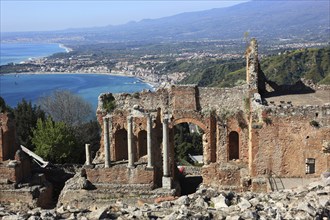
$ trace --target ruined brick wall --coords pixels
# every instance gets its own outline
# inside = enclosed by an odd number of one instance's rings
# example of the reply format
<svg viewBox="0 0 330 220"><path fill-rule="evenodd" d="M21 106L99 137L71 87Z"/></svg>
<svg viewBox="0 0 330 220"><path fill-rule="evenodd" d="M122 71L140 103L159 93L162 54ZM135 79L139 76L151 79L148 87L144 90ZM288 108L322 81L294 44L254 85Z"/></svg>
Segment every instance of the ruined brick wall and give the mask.
<svg viewBox="0 0 330 220"><path fill-rule="evenodd" d="M199 100L202 112L215 111L219 115L227 113L234 113L240 110L244 110L244 98L248 96L247 89L246 85L241 87L229 88L199 88Z"/></svg>
<svg viewBox="0 0 330 220"><path fill-rule="evenodd" d="M166 109L171 108L169 100L169 90L167 89L158 89L156 92L144 91L140 93L128 94L127 93L121 94L114 94L114 95L116 102L117 109L120 109L128 111L128 110L132 110L134 105L137 105L143 107L143 109L153 111L159 109L157 108Z"/></svg>
<svg viewBox="0 0 330 220"><path fill-rule="evenodd" d="M232 88L209 88L197 87L192 85L188 86L183 86L175 86L165 89L159 89L155 92L149 92L145 91L140 93L132 94L116 94L114 95L116 102L116 109L119 109L123 111L132 111L134 105L138 105L145 111L154 112L160 109L164 112L170 112L184 110L199 111L203 113L207 113L213 110L219 113L224 109L233 112L244 109L244 97L247 97L247 86L244 86ZM98 109L101 109L100 105Z"/></svg>
<svg viewBox="0 0 330 220"><path fill-rule="evenodd" d="M6 204L28 204L32 207L34 206L33 202L34 202L33 198L33 194L29 191L21 190L22 191L8 190L2 190L0 194L0 199L1 203Z"/></svg>
<svg viewBox="0 0 330 220"><path fill-rule="evenodd" d="M253 135L253 163L252 176L267 175L271 172L274 175L282 177L318 177L323 172L330 168L330 154L323 151L323 144L330 141L330 106L304 106L306 107L277 108L269 109L263 111L262 116L264 122L260 124L255 124L252 129ZM315 173L311 174L306 174L306 161L309 157L315 159ZM315 126L312 121L318 122L318 126Z"/></svg>
<svg viewBox="0 0 330 220"><path fill-rule="evenodd" d="M239 160L238 158L238 160L242 162L248 163L248 135L247 124L247 120L244 115L239 114L234 117L229 118L227 121L227 131L225 148L227 149L226 156L226 160L227 162L229 157L230 143L229 136L231 132L237 132L238 136Z"/></svg>
<svg viewBox="0 0 330 220"><path fill-rule="evenodd" d="M203 152L204 160L203 177L204 183L214 186L222 185L233 186L239 189L251 188L255 190L264 190L267 184L264 177L270 174L285 177L315 177L330 167L329 152L324 152L323 148L330 148L330 106L301 106L295 107L291 105L279 107L261 105L265 80L258 61L258 47L257 42L254 38L246 52L247 66L247 85L231 88L200 88L195 85L175 85L159 89L155 92L145 91L140 93L115 95L116 109L108 114L102 107L102 103L99 103L97 115L102 128L101 146L98 155L98 162L104 161L103 130L103 116L107 115L111 120L110 132L111 160L115 161L127 158L127 116L133 116L133 140L134 162L145 163L145 156L147 114L152 115L152 140L153 156L155 163L153 181L159 183L162 176L162 120L165 115L169 115L169 141L170 149L169 156L171 177L175 176L176 166L174 159L174 134L173 127L178 124L187 122L197 125L204 131L203 140ZM127 171L116 170L117 175L122 175L121 183L139 182L134 175L129 178ZM311 174L305 174L307 158L315 159L315 172ZM102 175L96 173L91 176L94 181L104 178L103 182L112 178L111 174Z"/></svg>
<svg viewBox="0 0 330 220"><path fill-rule="evenodd" d="M199 109L200 108L199 103L197 103L199 97L198 90L197 86L182 86L178 87L172 87L170 91L170 96L172 103L173 109L178 110L190 110L195 111Z"/></svg>
<svg viewBox="0 0 330 220"><path fill-rule="evenodd" d="M53 202L52 191L53 189L51 185L34 187L27 187L19 189L14 189L13 185L10 186L12 187L8 187L5 189L1 189L0 198L0 203L3 204L13 204L17 205L19 204L21 208L23 208L28 207L29 209L38 207L45 208L51 208Z"/></svg>
<svg viewBox="0 0 330 220"><path fill-rule="evenodd" d="M110 168L102 169L86 169L86 171L87 179L93 183L94 184L100 184L104 183L109 184L148 184L152 186L153 186L154 182L154 172L155 171L146 169L144 166L137 166L136 168L132 169L128 169L127 166L123 165L121 166L115 166Z"/></svg>
<svg viewBox="0 0 330 220"><path fill-rule="evenodd" d="M21 167L18 165L10 167L8 167L8 163L4 163L0 164L0 180L7 182L6 180L13 183L20 182L22 178L22 176Z"/></svg>
<svg viewBox="0 0 330 220"><path fill-rule="evenodd" d="M114 95L116 100L116 109L112 114L112 127L110 140L112 145L114 145L114 133L120 129L127 129L126 117L130 114L136 115L141 114L140 118L144 118L143 114L147 112L153 115L154 118L159 118L155 126L160 123L165 112L170 115L170 126L184 122L188 122L196 124L209 134L208 140L212 147L215 148L216 142L215 132L216 122L210 124L211 114L223 115L234 114L238 111L244 109L244 98L247 91L247 87L242 87L230 89L210 88L200 88L191 86L175 86L165 89L160 89L153 93L145 91L141 93L133 94L120 94ZM138 132L142 130L146 130L145 119L140 122L134 122L134 136L137 137ZM103 131L103 121L102 117L106 115L106 112L98 111L98 119ZM101 140L101 146L98 157L103 158L103 134ZM209 156L211 161L215 161L215 153ZM113 160L116 160L115 153L113 149L111 153ZM162 130L155 130L157 139L160 139L158 134ZM135 114L134 106L138 107L140 112ZM135 139L135 150L138 151L137 139ZM138 115L133 118L139 118ZM210 128L213 132L209 132ZM217 117L221 118L222 116Z"/></svg>
<svg viewBox="0 0 330 220"><path fill-rule="evenodd" d="M18 148L18 146L16 142L16 132L15 121L11 119L8 113L0 113L0 161L4 161L9 159L13 159L15 153Z"/></svg>
<svg viewBox="0 0 330 220"><path fill-rule="evenodd" d="M246 68L247 72L246 77L246 81L250 90L251 94L256 93L258 93L258 69L259 65L258 58L258 45L256 40L254 39L252 39L249 46L246 51Z"/></svg>
<svg viewBox="0 0 330 220"><path fill-rule="evenodd" d="M209 186L223 190L232 190L239 191L243 188L241 181L241 174L240 167L235 164L228 163L224 163L220 165L216 163L213 163L203 167L202 170L203 184Z"/></svg>

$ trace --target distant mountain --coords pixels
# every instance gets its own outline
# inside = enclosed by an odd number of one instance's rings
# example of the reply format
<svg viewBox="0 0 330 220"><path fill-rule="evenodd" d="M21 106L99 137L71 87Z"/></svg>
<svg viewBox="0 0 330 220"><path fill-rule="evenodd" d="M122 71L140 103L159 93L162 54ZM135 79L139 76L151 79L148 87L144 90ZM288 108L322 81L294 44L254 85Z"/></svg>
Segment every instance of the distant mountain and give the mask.
<svg viewBox="0 0 330 220"><path fill-rule="evenodd" d="M320 1L315 0L311 1L298 0L284 1L256 0L229 7L196 12L183 13L173 16L156 19L149 19L138 22L131 22L124 25L100 27L102 28L71 29L66 31L52 32L38 32L37 36L41 38L46 35L62 40L93 42L136 41L158 41L216 39L243 39L244 32L249 32L250 36L255 37L261 40L268 40L277 39L329 40L330 36L330 29L329 25L330 15L330 0ZM7 38L10 34L2 34L3 39ZM36 38L36 33L28 33L34 35Z"/></svg>

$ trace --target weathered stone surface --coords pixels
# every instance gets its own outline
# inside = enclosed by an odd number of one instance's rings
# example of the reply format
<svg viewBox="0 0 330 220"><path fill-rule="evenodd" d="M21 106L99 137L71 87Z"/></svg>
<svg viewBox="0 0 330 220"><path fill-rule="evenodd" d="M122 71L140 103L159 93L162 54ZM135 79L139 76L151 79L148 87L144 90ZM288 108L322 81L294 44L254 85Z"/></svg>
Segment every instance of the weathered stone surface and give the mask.
<svg viewBox="0 0 330 220"><path fill-rule="evenodd" d="M214 208L219 209L223 208L227 208L228 206L225 201L227 199L222 195L220 194L219 196L211 198L211 200L214 204Z"/></svg>
<svg viewBox="0 0 330 220"><path fill-rule="evenodd" d="M249 208L251 207L251 203L246 199L245 198L241 198L239 203L238 204L238 205L242 211L244 211Z"/></svg>
<svg viewBox="0 0 330 220"><path fill-rule="evenodd" d="M182 196L178 198L172 197L158 202L160 204L144 202L140 204L126 202L124 198L102 206L92 206L88 209L80 209L73 206L60 206L56 209L45 210L38 208L25 213L9 211L11 207L8 208L0 205L0 218L5 219L41 219L135 219L217 219L325 219L329 218L330 211L328 186L322 186L322 179L318 183L314 183L308 186L297 189L266 193L254 193L250 192L238 193L219 191L210 188L200 187L197 192L188 196ZM311 186L319 186L321 184L320 188ZM231 202L228 202L229 198Z"/></svg>

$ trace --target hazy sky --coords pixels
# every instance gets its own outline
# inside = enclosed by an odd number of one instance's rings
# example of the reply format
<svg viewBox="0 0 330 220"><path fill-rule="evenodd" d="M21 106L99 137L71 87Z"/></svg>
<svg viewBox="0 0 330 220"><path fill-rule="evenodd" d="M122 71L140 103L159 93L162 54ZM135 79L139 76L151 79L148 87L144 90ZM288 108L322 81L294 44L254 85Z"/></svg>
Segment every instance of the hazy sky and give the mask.
<svg viewBox="0 0 330 220"><path fill-rule="evenodd" d="M137 21L149 18L158 18L172 15L184 12L205 10L214 8L227 7L244 1L233 0L195 1L181 0L165 1L157 0L141 1L137 0L133 1L114 1L110 0L100 1L86 1L46 0L39 0L35 1L23 0L18 1L14 0L0 0L1 6L1 32L26 31L33 31L56 30L71 28L90 27L123 24L132 21Z"/></svg>

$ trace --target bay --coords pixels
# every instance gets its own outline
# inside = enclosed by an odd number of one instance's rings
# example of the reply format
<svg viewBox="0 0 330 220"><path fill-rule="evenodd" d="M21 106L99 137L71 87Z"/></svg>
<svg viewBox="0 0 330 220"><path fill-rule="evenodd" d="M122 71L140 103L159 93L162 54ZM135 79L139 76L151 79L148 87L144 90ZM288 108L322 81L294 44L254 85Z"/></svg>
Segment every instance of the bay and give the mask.
<svg viewBox="0 0 330 220"><path fill-rule="evenodd" d="M67 52L65 48L59 44L49 43L1 43L0 58L0 65L4 65L10 63L18 63L29 60L30 59L34 59L44 57L51 55L55 53L63 52Z"/></svg>
<svg viewBox="0 0 330 220"><path fill-rule="evenodd" d="M142 91L144 89L154 89L149 84L145 83L137 78L132 77L118 76L102 74L77 74L8 74L0 75L0 96L4 98L5 102L10 106L15 107L23 98L35 104L37 104L39 97L46 96L57 90L68 90L82 97L91 104L96 111L98 98L100 93L110 92L113 93L123 93L125 92L130 93Z"/></svg>

